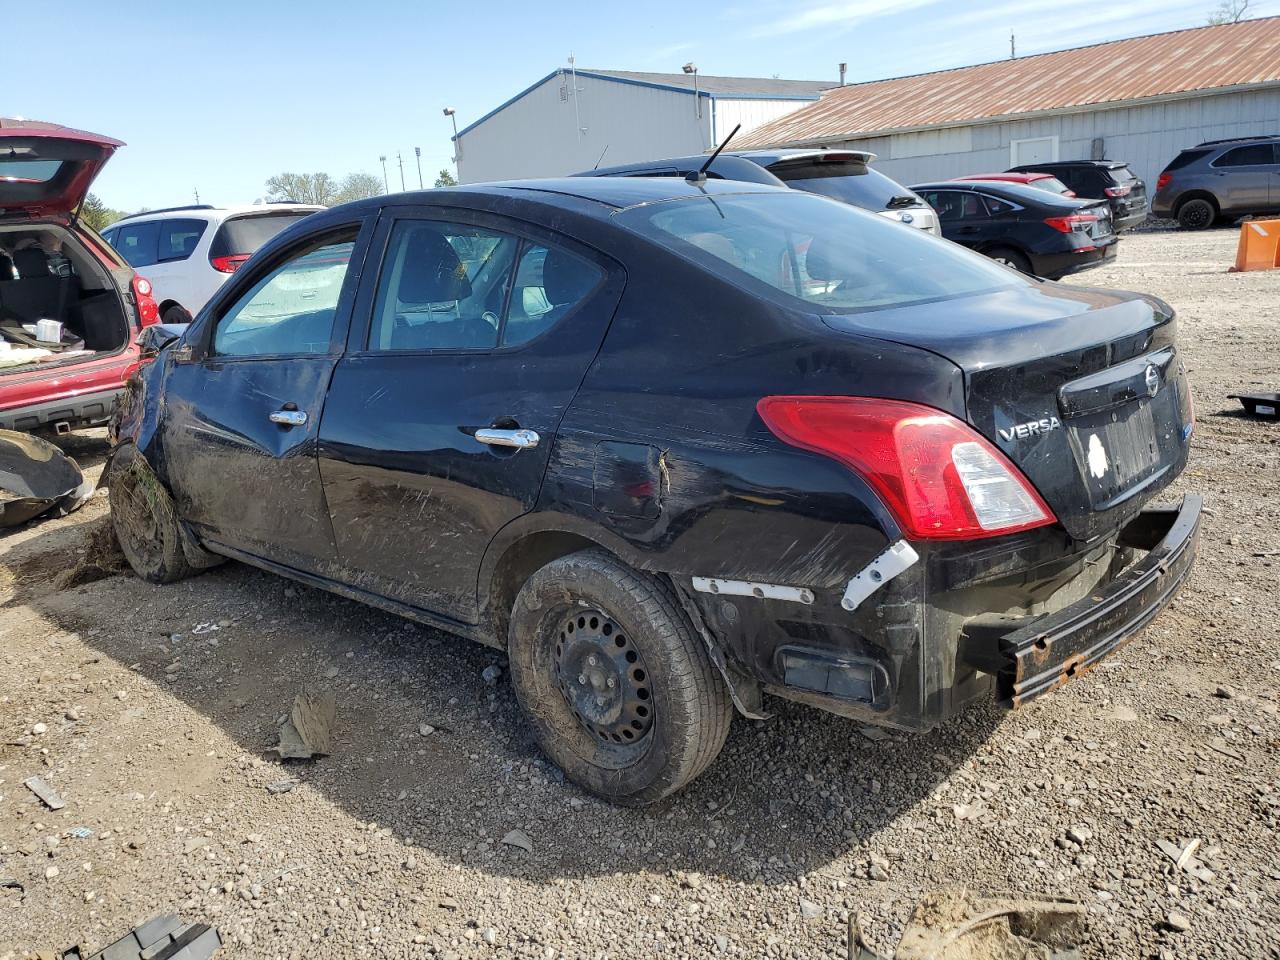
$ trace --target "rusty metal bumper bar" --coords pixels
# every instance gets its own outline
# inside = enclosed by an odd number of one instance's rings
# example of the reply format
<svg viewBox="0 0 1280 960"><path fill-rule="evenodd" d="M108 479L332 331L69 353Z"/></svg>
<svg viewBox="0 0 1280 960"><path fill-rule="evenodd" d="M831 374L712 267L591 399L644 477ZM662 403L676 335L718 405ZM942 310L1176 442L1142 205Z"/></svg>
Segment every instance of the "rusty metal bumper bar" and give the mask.
<svg viewBox="0 0 1280 960"><path fill-rule="evenodd" d="M999 698L1015 708L1066 683L1127 642L1170 602L1192 570L1199 539L1202 499L1188 494L1180 505L1147 508L1120 532L1119 545L1148 550L1147 555L1124 571L1104 588L1060 611L1032 619L997 639L1003 667L997 675Z"/></svg>

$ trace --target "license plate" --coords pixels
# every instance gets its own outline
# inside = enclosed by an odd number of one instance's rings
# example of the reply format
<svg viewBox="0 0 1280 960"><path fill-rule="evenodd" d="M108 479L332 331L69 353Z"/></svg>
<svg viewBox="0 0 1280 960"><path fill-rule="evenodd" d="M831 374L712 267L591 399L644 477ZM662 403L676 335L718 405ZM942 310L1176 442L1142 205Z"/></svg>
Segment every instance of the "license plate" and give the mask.
<svg viewBox="0 0 1280 960"><path fill-rule="evenodd" d="M1174 415L1166 399L1175 391L1167 390L1153 400L1136 401L1123 408L1074 419L1071 423L1072 440L1088 486L1094 509L1106 509L1135 486L1153 475L1162 465L1156 425L1157 416Z"/></svg>

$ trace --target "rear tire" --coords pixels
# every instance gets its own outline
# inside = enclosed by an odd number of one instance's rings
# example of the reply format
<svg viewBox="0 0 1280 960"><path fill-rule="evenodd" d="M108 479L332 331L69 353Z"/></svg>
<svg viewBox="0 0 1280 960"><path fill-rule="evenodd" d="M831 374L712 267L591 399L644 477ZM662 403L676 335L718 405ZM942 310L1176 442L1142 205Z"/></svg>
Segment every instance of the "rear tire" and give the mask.
<svg viewBox="0 0 1280 960"><path fill-rule="evenodd" d="M173 304L165 310L162 316L162 322L167 325L174 324L185 324L191 322L191 315L184 308L177 304Z"/></svg>
<svg viewBox="0 0 1280 960"><path fill-rule="evenodd" d="M1012 268L1026 275L1034 275L1030 261L1025 255L1018 251L1010 248L997 248L987 252L987 256L996 261Z"/></svg>
<svg viewBox="0 0 1280 960"><path fill-rule="evenodd" d="M1181 229L1192 230L1207 229L1213 225L1218 216L1218 212L1214 204L1205 198L1193 198L1180 205L1177 212L1177 219Z"/></svg>
<svg viewBox="0 0 1280 960"><path fill-rule="evenodd" d="M112 457L108 487L112 521L121 549L133 570L140 578L156 584L170 583L191 576L195 570L188 562L182 548L182 536L173 499L136 448L130 445L122 448Z"/></svg>
<svg viewBox="0 0 1280 960"><path fill-rule="evenodd" d="M729 730L733 710L728 690L668 583L633 570L603 551L591 549L556 559L536 572L520 590L512 610L509 638L510 668L515 694L541 748L575 783L613 803L634 806L656 802L680 789L704 771L720 752Z"/></svg>

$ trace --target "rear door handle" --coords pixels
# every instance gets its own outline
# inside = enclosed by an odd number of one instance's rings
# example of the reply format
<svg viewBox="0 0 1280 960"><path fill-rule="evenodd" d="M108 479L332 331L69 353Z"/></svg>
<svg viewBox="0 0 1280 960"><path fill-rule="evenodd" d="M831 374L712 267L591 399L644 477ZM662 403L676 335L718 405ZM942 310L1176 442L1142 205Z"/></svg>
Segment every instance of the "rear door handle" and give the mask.
<svg viewBox="0 0 1280 960"><path fill-rule="evenodd" d="M483 428L476 430L474 435L476 440L484 444L521 449L537 447L541 439L538 433L530 429L505 429Z"/></svg>
<svg viewBox="0 0 1280 960"><path fill-rule="evenodd" d="M308 417L306 412L294 409L280 409L269 414L269 420L274 423L289 427L298 426L302 426L307 423Z"/></svg>

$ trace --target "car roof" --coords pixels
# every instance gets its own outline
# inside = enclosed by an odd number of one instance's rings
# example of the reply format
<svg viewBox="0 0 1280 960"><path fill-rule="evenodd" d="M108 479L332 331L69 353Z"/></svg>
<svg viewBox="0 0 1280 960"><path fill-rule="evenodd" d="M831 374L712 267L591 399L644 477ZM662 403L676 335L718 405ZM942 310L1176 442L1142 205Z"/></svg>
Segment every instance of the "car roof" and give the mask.
<svg viewBox="0 0 1280 960"><path fill-rule="evenodd" d="M1117 169L1130 166L1127 161L1104 160L1069 160L1067 161L1055 161L1020 165L1013 171L1024 170L1049 170L1063 168L1084 166L1107 169Z"/></svg>
<svg viewBox="0 0 1280 960"><path fill-rule="evenodd" d="M291 203L242 204L219 206L207 204L198 204L143 211L123 217L115 223L130 221L140 221L148 219L203 218L211 220L219 220L250 213L255 214L288 213L300 211L315 212L327 209L320 205Z"/></svg>
<svg viewBox="0 0 1280 960"><path fill-rule="evenodd" d="M1030 171L1028 172L1012 172L996 173L974 174L956 178L953 180L964 181L990 180L1019 183L1029 183L1040 180L1054 178L1053 173Z"/></svg>
<svg viewBox="0 0 1280 960"><path fill-rule="evenodd" d="M985 180L951 180L910 185L910 189L917 193L928 190L960 190L972 192L983 192L1020 203L1032 203L1044 205L1082 206L1099 201L1078 200L1066 197L1038 188L1016 182Z"/></svg>
<svg viewBox="0 0 1280 960"><path fill-rule="evenodd" d="M766 166L779 162L815 157L828 157L834 154L847 154L849 159L857 159L864 163L869 163L875 160L877 155L870 151L846 149L811 149L766 149L742 151L726 151L731 155L746 158Z"/></svg>
<svg viewBox="0 0 1280 960"><path fill-rule="evenodd" d="M1245 144L1276 141L1280 140L1280 134L1268 134L1262 135L1217 139L1204 141L1195 146L1184 148L1182 152L1207 147L1231 146Z"/></svg>
<svg viewBox="0 0 1280 960"><path fill-rule="evenodd" d="M523 195L553 205L565 205L569 199L584 200L600 205L608 212L641 204L711 195L793 193L787 188L741 181L709 179L701 184L692 184L682 177L565 177L531 180L513 180L401 193L360 201L364 205L391 205L433 203L449 204L452 198L475 194L513 197Z"/></svg>

